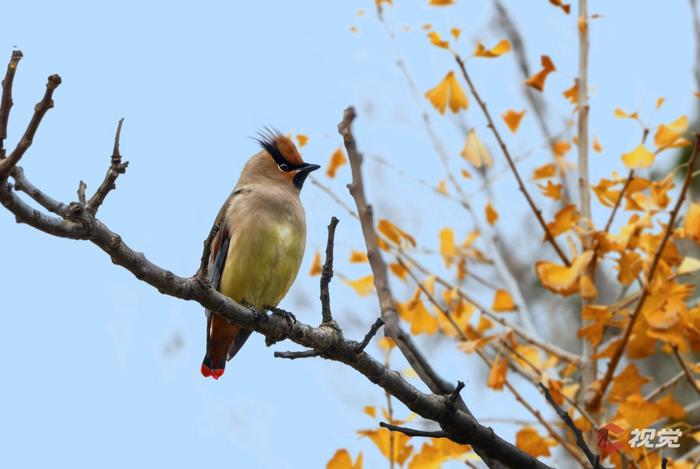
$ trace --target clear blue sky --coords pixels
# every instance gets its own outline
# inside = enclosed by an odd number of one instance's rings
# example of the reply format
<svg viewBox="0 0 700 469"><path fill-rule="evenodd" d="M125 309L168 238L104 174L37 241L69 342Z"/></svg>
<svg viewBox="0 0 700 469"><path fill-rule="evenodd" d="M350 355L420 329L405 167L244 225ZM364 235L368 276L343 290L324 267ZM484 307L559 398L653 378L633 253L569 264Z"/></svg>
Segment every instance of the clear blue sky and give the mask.
<svg viewBox="0 0 700 469"><path fill-rule="evenodd" d="M125 2L11 2L4 4L0 43L2 64L16 46L26 54L16 78L10 144L20 135L50 73L60 73L64 81L32 147L22 163L32 181L62 201L74 200L80 178L93 190L105 174L117 119L125 117L121 151L131 164L100 212L101 219L156 263L185 276L196 269L203 240L220 205L234 185L243 162L257 149L250 137L264 124L311 136L303 152L307 161L325 163L340 143L335 127L346 104L358 106L356 137L367 156L380 155L434 185L444 176L420 121L419 110L394 63L394 49L374 14L373 1ZM0 405L0 467L166 467L321 468L339 446L364 451L366 467L385 467L372 443L354 433L375 423L361 412L362 405L385 403L383 394L358 374L338 364L315 359L290 362L274 359L259 337L251 339L220 381L204 380L198 372L204 350L205 319L198 305L166 298L110 263L109 258L89 243L56 239L15 223L10 214L0 211L2 318L0 325L0 369L3 375ZM618 155L635 147L640 133L633 123L613 120L613 108L640 109L648 123L665 122L694 109L692 69L694 50L687 2L614 1L591 0L590 11L605 15L591 25L592 134L601 138L606 153L593 156L593 180L622 168ZM420 25L428 22L445 35L451 26L463 27L460 50L470 53L477 38L491 44L500 38L489 26L492 10L490 0L457 0L455 7L437 9L420 2L398 1L386 13L421 93L435 85L453 66L447 53L430 46ZM567 16L544 0L506 2L525 34L532 68L536 71L540 53L550 54L560 72L549 77L545 95L552 102L554 130L559 132L572 110L559 93L572 84L577 62L575 16ZM464 212L407 178L403 178L369 161L370 196L379 216L389 217L432 247L442 226L451 225L461 239L472 227ZM320 322L316 279L307 275L313 252L322 247L330 215L340 216L337 270L353 279L369 273L368 267L347 264L349 250L363 246L355 221L310 184L301 196L307 208L308 248L300 276L283 304L305 322ZM430 340L422 342L446 377L468 381L463 395L478 417L525 416L508 396L483 390L484 368L473 359ZM494 113L525 106L511 54L497 60L468 62L478 87ZM337 279L332 286L333 307L348 336L361 336L379 313L374 299L360 300ZM527 251L527 240L517 235L529 216L509 174L495 186L502 231ZM530 153L524 172L549 160L531 115L508 141L516 156ZM431 112L457 169L463 137L450 120ZM495 150L474 104L465 116ZM330 186L345 199L349 172L345 166ZM495 424L497 431L512 439L514 427ZM660 112L652 110L658 96L668 96ZM426 259L433 268L442 268L439 258ZM397 294L406 295L408 287L396 285ZM483 196L474 197L475 207L483 207ZM545 408L529 390L526 395Z"/></svg>

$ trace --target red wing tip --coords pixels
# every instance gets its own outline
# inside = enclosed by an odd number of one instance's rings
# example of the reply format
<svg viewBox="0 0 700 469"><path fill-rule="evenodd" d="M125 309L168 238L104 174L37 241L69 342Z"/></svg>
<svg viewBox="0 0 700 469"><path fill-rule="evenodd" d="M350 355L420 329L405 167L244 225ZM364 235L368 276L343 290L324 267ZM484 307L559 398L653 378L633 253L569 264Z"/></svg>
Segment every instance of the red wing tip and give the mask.
<svg viewBox="0 0 700 469"><path fill-rule="evenodd" d="M224 374L224 370L223 368L217 369L210 369L207 365L203 364L202 364L201 368L201 372L204 377L211 377L217 380Z"/></svg>

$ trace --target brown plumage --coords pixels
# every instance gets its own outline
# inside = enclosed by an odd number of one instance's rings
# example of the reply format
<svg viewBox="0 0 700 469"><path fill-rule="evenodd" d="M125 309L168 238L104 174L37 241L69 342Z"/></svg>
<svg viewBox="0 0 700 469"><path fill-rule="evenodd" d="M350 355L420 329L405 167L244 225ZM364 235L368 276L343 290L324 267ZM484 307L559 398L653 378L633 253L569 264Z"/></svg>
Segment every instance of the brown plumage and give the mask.
<svg viewBox="0 0 700 469"><path fill-rule="evenodd" d="M257 308L276 307L290 287L298 271L304 253L306 228L304 211L299 197L300 191L307 176L320 166L304 163L292 141L278 133L267 133L259 141L264 150L252 156L245 166L234 189L217 216L216 223L220 228L212 243L209 267L210 279L214 288L238 302L245 302ZM202 366L202 375L217 378L223 374L226 361L237 353L252 332L231 324L219 316L207 311L207 351Z"/></svg>

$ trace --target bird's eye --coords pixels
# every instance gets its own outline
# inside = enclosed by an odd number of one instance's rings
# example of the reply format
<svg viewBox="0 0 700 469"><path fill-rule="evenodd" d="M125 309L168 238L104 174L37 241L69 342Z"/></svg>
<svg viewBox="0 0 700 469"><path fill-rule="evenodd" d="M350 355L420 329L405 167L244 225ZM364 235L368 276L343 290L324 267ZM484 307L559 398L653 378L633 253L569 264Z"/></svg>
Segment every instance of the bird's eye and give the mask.
<svg viewBox="0 0 700 469"><path fill-rule="evenodd" d="M288 164L284 163L283 163L278 166L280 170L284 172L288 172L289 171L289 167Z"/></svg>

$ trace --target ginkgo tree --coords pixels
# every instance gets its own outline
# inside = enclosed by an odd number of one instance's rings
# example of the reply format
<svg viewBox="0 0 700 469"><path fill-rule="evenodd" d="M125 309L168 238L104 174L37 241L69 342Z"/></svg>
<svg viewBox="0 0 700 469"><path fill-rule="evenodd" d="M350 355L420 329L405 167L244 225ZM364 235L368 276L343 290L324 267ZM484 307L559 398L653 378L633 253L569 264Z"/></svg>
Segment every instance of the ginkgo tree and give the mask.
<svg viewBox="0 0 700 469"><path fill-rule="evenodd" d="M14 50L3 81L0 105L0 202L19 221L54 236L90 241L110 256L111 260L166 295L195 301L231 322L263 334L270 343L288 339L308 349L274 354L280 358L325 358L350 367L375 385L381 404L368 403L361 408L369 423L356 434L372 443L390 467L437 468L448 462L493 467L694 467L700 458L697 409L700 396L700 305L695 294L695 281L700 270L700 204L688 198L689 188L698 171L699 135L685 115L659 123L639 111L609 110L614 123L638 125L639 135L621 155L610 155L627 171L592 180L588 150L605 156L603 144L589 130L590 110L588 72L589 39L602 15L588 12L587 0L578 0L576 7L558 0L535 2L533 8L554 8L578 34L579 70L561 71L547 51L538 52L539 69L530 71L520 32L500 0L493 0L504 37L492 42L468 39L457 22L445 32L423 23L427 53L449 58L450 67L434 71L432 83L418 86L404 60L396 60L407 86L431 112L421 113L422 123L445 174L442 180L427 183L415 168L394 168L396 173L428 187L446 203L458 203L470 229L456 230L447 218L432 239L422 239L382 210L375 214L368 200L362 168L362 135L353 135L354 108L347 108L338 127L343 143L330 156L325 175L311 181L361 226L363 240L334 255L344 259L333 264L336 217L329 224L326 253L315 252L309 275L321 277L322 324L315 328L284 314L271 315L236 303L210 287L206 269L216 225L205 242L201 265L192 277L180 277L152 263L97 218L98 209L127 167L119 152L120 121L107 176L91 198L80 183L77 202L61 204L30 183L19 163L31 145L44 114L53 107L53 93L62 81L53 74L21 140L11 152L4 149L14 74L23 54ZM517 428L512 443L485 425L483 408L476 417L459 377L441 377L423 345L428 341L449 346L459 360L481 362L488 371L481 382L469 385L508 396L509 405L521 407L529 419L509 419ZM528 100L496 113L488 105L471 73L478 68L516 56L522 75L515 78ZM358 342L344 337L341 318L333 319L328 286L335 269L336 276L359 296L379 300L368 311L369 332ZM491 182L498 177L510 178L509 192L523 199L535 230L517 233L533 248L511 247L499 240L499 226L515 214L500 213ZM511 138L517 135L525 119L537 120L544 140L535 169L526 173ZM568 73L567 88L556 89L556 96L570 107L571 119L554 133L544 111L542 96L557 73ZM329 469L361 469L368 457L348 444L327 457ZM548 321L536 312L555 306L574 331L575 345L556 340L557 330L543 330ZM397 7L391 0L374 0L375 18L397 45L397 36L386 20L386 13ZM442 143L435 128L457 124L463 142L454 148ZM660 155L692 147L687 163L664 165ZM370 272L356 278L343 273L348 264L367 265ZM459 0L425 0L430 8L449 9ZM381 360L366 350L382 326L385 333L376 340ZM673 370L669 379L660 379L651 372L657 367ZM305 147L314 135L295 134L299 147ZM487 194L484 204L475 205L473 191ZM336 181L349 183L347 193L330 187ZM603 210L602 219L593 218L593 203ZM525 258L526 269L519 269L514 257ZM660 109L667 99L658 97L652 105ZM43 211L26 203L20 195L33 200Z"/></svg>
<svg viewBox="0 0 700 469"><path fill-rule="evenodd" d="M700 307L695 290L700 234L700 204L688 199L688 189L697 173L698 135L685 114L669 122L650 121L638 111L627 112L617 107L609 109L611 119L632 121L639 126L639 140L617 157L627 172L590 180L589 152L606 155L599 137L589 135L588 43L596 21L605 15L588 12L587 0L579 0L577 6L552 0L536 4L532 8L558 7L578 33L579 70L564 72L574 76L571 86L557 92L571 106L572 118L559 135L548 130L541 101L551 75L560 72L549 54L539 55L539 68L519 79L531 106L507 109L498 115L489 108L470 74L484 59L497 60L515 54L517 60L527 63L520 32L499 1L494 2L501 17L503 38L488 45L477 40L466 46L458 19L449 31L437 31L429 24L422 24L430 54L451 54L452 68L434 73L444 78L418 96L437 113L423 115L423 123L447 174L431 188L445 199L459 202L473 222L473 230L461 234L448 226L440 227L438 239L418 239L386 217L375 226L395 281L413 291L406 298L394 298L399 316L411 334L453 344L461 353L478 356L490 369L483 385L496 393L507 393L533 420L519 424L514 444L535 457L550 457L556 450L560 467L693 467L700 459L700 425L695 410L700 399ZM419 424L414 413L396 416L389 397L386 406L366 406L363 411L377 423L375 429L360 429L359 435L370 438L391 467L435 468L452 459L476 468L479 458L470 448L413 428ZM534 292L511 271L512 266L503 261L509 247L494 242L493 231L501 218L490 196L480 212L472 203L466 189L475 178L487 186L497 174L499 164L507 168L538 227L532 239L547 246L532 249L528 263L537 285ZM509 141L527 115L541 123L547 151L539 156L543 162L528 175L522 172ZM533 327L532 309L549 304L565 305L575 323L579 346L558 347L551 335ZM449 124L448 115L466 116L470 124L475 113L485 126L461 125L464 147L446 150L434 128ZM545 418L552 412L525 399L527 383L546 397L560 414L571 417L570 422ZM405 7L390 0L376 0L376 18L396 44L400 43L385 18L395 8ZM329 461L328 468L362 468L362 453L353 462L347 449L340 449ZM362 297L372 293L376 279L371 275L344 281ZM687 162L670 167L659 155L691 147ZM399 351L389 337L379 341L388 365ZM420 250L443 257L443 269L421 262ZM400 56L396 59L409 88L417 88L410 70ZM329 177L333 178L346 159L334 154L330 161ZM675 369L672 378L663 380L652 372L660 367ZM635 443L640 430L655 436L644 444ZM430 6L447 9L457 1L429 1ZM353 250L349 262L367 262L367 257ZM602 219L594 219L591 206L598 202ZM310 275L321 274L319 253ZM545 199L554 207L550 216L542 205ZM459 157L467 164L456 171L453 166ZM665 104L664 96L652 103L657 110ZM325 181L314 181L332 194ZM406 375L417 376L410 367Z"/></svg>

